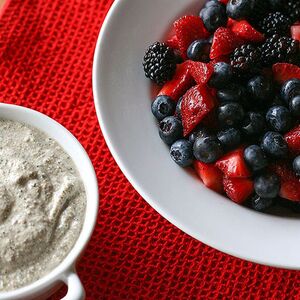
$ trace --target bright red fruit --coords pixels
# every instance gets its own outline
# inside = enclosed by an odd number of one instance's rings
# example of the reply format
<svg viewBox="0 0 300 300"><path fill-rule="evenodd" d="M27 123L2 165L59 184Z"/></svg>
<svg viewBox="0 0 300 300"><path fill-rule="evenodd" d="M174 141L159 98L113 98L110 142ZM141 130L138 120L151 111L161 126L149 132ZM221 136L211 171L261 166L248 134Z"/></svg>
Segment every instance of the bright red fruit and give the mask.
<svg viewBox="0 0 300 300"><path fill-rule="evenodd" d="M296 176L292 170L292 167L288 165L288 164L284 162L274 164L269 168L274 172L280 177L281 181L281 187L279 195L283 198L292 201L300 201L300 178Z"/></svg>
<svg viewBox="0 0 300 300"><path fill-rule="evenodd" d="M195 128L208 113L214 109L215 103L214 97L211 94L210 89L205 86L197 85L190 89L183 97L181 108L182 119L184 131L185 136L192 132Z"/></svg>
<svg viewBox="0 0 300 300"><path fill-rule="evenodd" d="M186 53L189 46L193 41L200 39L205 39L209 37L210 33L207 31L201 18L197 16L185 16L174 22L174 24L175 32L178 39L179 48L183 57L187 59L187 55Z"/></svg>
<svg viewBox="0 0 300 300"><path fill-rule="evenodd" d="M246 201L251 195L254 191L254 185L253 181L249 179L233 178L224 178L223 182L225 191L228 197L235 202L240 204Z"/></svg>
<svg viewBox="0 0 300 300"><path fill-rule="evenodd" d="M201 85L208 83L208 82L212 75L214 71L214 69L212 65L201 62L195 62L191 61L190 64L190 72L197 84Z"/></svg>
<svg viewBox="0 0 300 300"><path fill-rule="evenodd" d="M174 101L178 101L179 98L184 95L187 90L194 84L194 81L190 73L189 67L190 67L189 61L187 61L179 65L177 65L177 69L175 74L172 80L166 83L162 88L158 95L165 95L171 97Z"/></svg>
<svg viewBox="0 0 300 300"><path fill-rule="evenodd" d="M212 59L229 54L229 53L233 52L234 49L240 45L241 45L241 40L229 29L227 28L221 27L216 30L216 31L214 35L213 41L211 49L210 58Z"/></svg>
<svg viewBox="0 0 300 300"><path fill-rule="evenodd" d="M224 189L223 188L223 175L221 171L213 164L206 164L199 161L195 161L194 166L195 169L198 175L201 179L206 187L207 187L219 193L223 193Z"/></svg>
<svg viewBox="0 0 300 300"><path fill-rule="evenodd" d="M235 24L239 21L237 21L231 18L228 18L227 27L228 28L232 28L234 24Z"/></svg>
<svg viewBox="0 0 300 300"><path fill-rule="evenodd" d="M293 39L300 41L300 24L293 24L295 25L291 26L291 35Z"/></svg>
<svg viewBox="0 0 300 300"><path fill-rule="evenodd" d="M167 46L168 46L173 49L178 49L179 51L179 48L178 39L176 35L173 36L169 39L166 41Z"/></svg>
<svg viewBox="0 0 300 300"><path fill-rule="evenodd" d="M289 132L285 135L285 139L288 145L289 149L293 154L298 155L300 154L300 125L298 126Z"/></svg>
<svg viewBox="0 0 300 300"><path fill-rule="evenodd" d="M233 178L247 178L251 176L251 173L248 168L245 162L244 157L244 148L240 148L229 153L225 156L216 162L216 166L223 172L226 177Z"/></svg>
<svg viewBox="0 0 300 300"><path fill-rule="evenodd" d="M234 34L245 42L261 42L265 40L265 39L264 35L253 28L246 20L241 20L243 21L236 22L233 24L231 29L234 33Z"/></svg>
<svg viewBox="0 0 300 300"><path fill-rule="evenodd" d="M297 66L292 64L284 63L278 63L274 65L273 65L272 69L273 71L273 75L276 81L282 84L283 83L288 80L291 79L296 78L300 79L300 68Z"/></svg>
<svg viewBox="0 0 300 300"><path fill-rule="evenodd" d="M228 5L226 4L230 1L228 0L220 0L218 1L226 5Z"/></svg>

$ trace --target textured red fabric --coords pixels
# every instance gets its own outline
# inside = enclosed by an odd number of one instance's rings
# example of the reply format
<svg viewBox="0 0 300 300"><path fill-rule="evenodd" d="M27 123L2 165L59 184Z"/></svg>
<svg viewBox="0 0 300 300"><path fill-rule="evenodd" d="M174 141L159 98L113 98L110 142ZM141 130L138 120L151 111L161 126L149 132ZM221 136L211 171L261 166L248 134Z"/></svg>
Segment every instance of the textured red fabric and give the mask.
<svg viewBox="0 0 300 300"><path fill-rule="evenodd" d="M110 154L99 128L93 104L91 80L92 61L95 44L100 27L113 0L12 0L2 15L0 22L0 101L27 106L47 114L60 122L75 134L88 152L95 166L100 186L100 210L97 226L90 244L78 266L78 271L87 292L87 299L93 300L104 299L271 299L300 299L300 272L283 270L258 265L237 259L221 253L193 239L174 227L160 216L141 198L124 177ZM58 299L65 294L65 288L51 299Z"/></svg>

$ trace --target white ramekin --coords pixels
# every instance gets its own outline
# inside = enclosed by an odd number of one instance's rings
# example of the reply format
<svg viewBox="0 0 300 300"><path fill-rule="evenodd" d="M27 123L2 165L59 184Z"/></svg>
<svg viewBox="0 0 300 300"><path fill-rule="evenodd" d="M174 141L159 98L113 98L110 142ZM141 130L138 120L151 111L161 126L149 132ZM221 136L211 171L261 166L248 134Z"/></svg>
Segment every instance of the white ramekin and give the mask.
<svg viewBox="0 0 300 300"><path fill-rule="evenodd" d="M84 289L76 272L75 267L76 262L82 253L90 238L96 222L98 210L98 187L96 175L92 164L85 150L77 140L68 130L58 123L45 115L33 110L19 106L7 104L0 104L0 119L7 119L25 123L33 126L41 130L57 141L72 158L83 180L87 196L87 203L85 219L81 233L76 243L69 254L66 257L56 268L39 280L29 285L19 289L7 292L0 292L0 300L16 300L39 299L45 299L51 295L64 282L68 287L68 294L62 299L67 300L79 300L84 299L85 295Z"/></svg>

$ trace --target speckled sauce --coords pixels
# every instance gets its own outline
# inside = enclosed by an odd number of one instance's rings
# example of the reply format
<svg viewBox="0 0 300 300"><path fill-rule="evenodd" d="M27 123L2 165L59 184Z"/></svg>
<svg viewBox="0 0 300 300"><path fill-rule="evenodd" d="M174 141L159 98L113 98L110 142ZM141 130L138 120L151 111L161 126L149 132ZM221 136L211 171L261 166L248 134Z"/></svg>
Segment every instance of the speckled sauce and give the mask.
<svg viewBox="0 0 300 300"><path fill-rule="evenodd" d="M83 225L86 206L86 196L83 183L73 161L58 143L37 129L14 121L0 120L0 292L8 291L24 286L41 278L57 266L68 254L77 240Z"/></svg>

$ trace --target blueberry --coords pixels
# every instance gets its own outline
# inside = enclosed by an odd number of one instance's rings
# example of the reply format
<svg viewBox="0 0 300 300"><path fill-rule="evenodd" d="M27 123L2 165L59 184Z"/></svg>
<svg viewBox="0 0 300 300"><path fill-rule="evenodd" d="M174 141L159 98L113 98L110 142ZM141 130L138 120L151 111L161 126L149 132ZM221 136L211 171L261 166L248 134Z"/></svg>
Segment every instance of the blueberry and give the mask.
<svg viewBox="0 0 300 300"><path fill-rule="evenodd" d="M247 90L250 96L255 100L261 103L266 102L272 97L273 93L273 81L268 78L264 76L256 76L248 81L247 88Z"/></svg>
<svg viewBox="0 0 300 300"><path fill-rule="evenodd" d="M254 187L255 191L259 197L264 198L275 198L278 196L280 188L280 180L278 176L274 174L264 174L256 177L254 181Z"/></svg>
<svg viewBox="0 0 300 300"><path fill-rule="evenodd" d="M196 140L193 147L193 152L196 159L202 162L207 163L213 163L219 159L223 154L222 147L220 142L216 137L210 136L211 137L197 138Z"/></svg>
<svg viewBox="0 0 300 300"><path fill-rule="evenodd" d="M202 138L210 136L210 134L208 130L200 126L198 126L189 136L188 138L191 143L194 143L197 138Z"/></svg>
<svg viewBox="0 0 300 300"><path fill-rule="evenodd" d="M284 101L288 104L289 104L289 101L296 96L300 95L300 79L292 79L285 82L281 89L281 96Z"/></svg>
<svg viewBox="0 0 300 300"><path fill-rule="evenodd" d="M300 156L298 156L294 159L293 164L293 169L297 176L300 176Z"/></svg>
<svg viewBox="0 0 300 300"><path fill-rule="evenodd" d="M166 96L158 96L153 102L151 107L153 115L155 116L158 121L160 121L164 119L166 117L173 115L175 111L175 107L176 105L175 103L170 97Z"/></svg>
<svg viewBox="0 0 300 300"><path fill-rule="evenodd" d="M254 172L259 171L263 169L268 166L268 161L264 153L260 147L256 145L252 145L248 147L247 147L244 152L244 158L247 164Z"/></svg>
<svg viewBox="0 0 300 300"><path fill-rule="evenodd" d="M176 105L176 109L175 111L176 117L180 119L181 121L182 117L181 112L181 107L183 98L181 97L178 101Z"/></svg>
<svg viewBox="0 0 300 300"><path fill-rule="evenodd" d="M201 17L206 28L209 32L213 32L217 30L220 27L226 26L227 22L227 18L225 6L221 5L212 5L210 6L205 8L201 14Z"/></svg>
<svg viewBox="0 0 300 300"><path fill-rule="evenodd" d="M172 116L164 118L160 123L159 126L159 134L161 138L165 143L169 145L173 144L176 140L181 139L183 135L183 129L181 121L177 118L173 116Z"/></svg>
<svg viewBox="0 0 300 300"><path fill-rule="evenodd" d="M288 146L282 135L280 133L268 131L264 136L262 140L261 146L264 152L268 155L274 158L283 158L287 156L288 152Z"/></svg>
<svg viewBox="0 0 300 300"><path fill-rule="evenodd" d="M235 85L232 85L227 88L221 89L217 91L217 97L221 104L224 104L232 102L237 102L237 103L241 102L243 95L243 89L242 89Z"/></svg>
<svg viewBox="0 0 300 300"><path fill-rule="evenodd" d="M210 0L206 2L204 6L204 8L207 8L213 6L218 6L222 4L217 0Z"/></svg>
<svg viewBox="0 0 300 300"><path fill-rule="evenodd" d="M251 12L253 0L230 0L227 5L227 13L228 17L233 18L231 19L239 20L247 18Z"/></svg>
<svg viewBox="0 0 300 300"><path fill-rule="evenodd" d="M242 131L245 135L250 136L252 136L261 134L264 130L266 125L265 120L265 119L262 114L261 114L257 112L248 112L245 117L242 123Z"/></svg>
<svg viewBox="0 0 300 300"><path fill-rule="evenodd" d="M284 133L288 131L292 126L292 117L290 112L286 107L282 106L274 106L269 109L266 115L266 120L271 129L278 132Z"/></svg>
<svg viewBox="0 0 300 300"><path fill-rule="evenodd" d="M193 162L193 157L192 144L188 141L184 139L182 139L177 141L173 144L172 145L170 149L170 155L174 162L178 164L178 165L182 167L186 167L190 166Z"/></svg>
<svg viewBox="0 0 300 300"><path fill-rule="evenodd" d="M218 108L218 119L220 123L221 126L226 127L233 127L239 124L243 119L245 114L243 108L240 104L236 103L229 103L223 105Z"/></svg>
<svg viewBox="0 0 300 300"><path fill-rule="evenodd" d="M289 106L291 111L294 116L299 117L300 117L300 93L299 95L293 98L292 99Z"/></svg>
<svg viewBox="0 0 300 300"><path fill-rule="evenodd" d="M241 142L241 136L240 131L234 128L229 128L229 129L219 132L217 136L223 147L225 151L229 151L239 146Z"/></svg>
<svg viewBox="0 0 300 300"><path fill-rule="evenodd" d="M251 207L255 210L259 212L264 212L268 209L273 206L275 201L274 200L273 198L262 198L257 195L255 195L251 200Z"/></svg>
<svg viewBox="0 0 300 300"><path fill-rule="evenodd" d="M233 79L234 75L232 67L228 64L224 62L219 62L214 65L214 72L209 82L210 86L220 89L227 87L227 86Z"/></svg>
<svg viewBox="0 0 300 300"><path fill-rule="evenodd" d="M209 53L210 55L211 44L209 41L205 40L197 40L193 42L192 42L187 51L187 56L190 60L204 62L209 62L210 60Z"/></svg>

